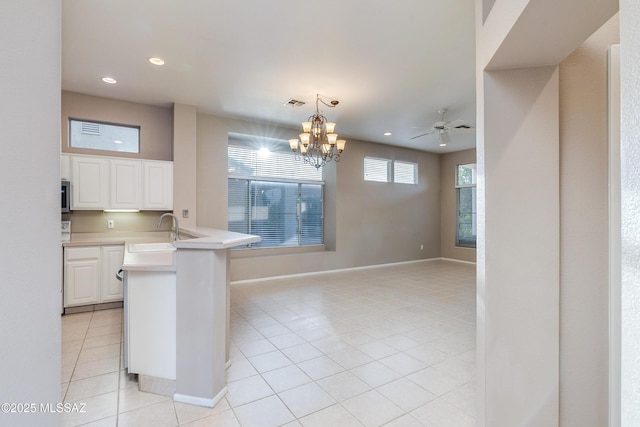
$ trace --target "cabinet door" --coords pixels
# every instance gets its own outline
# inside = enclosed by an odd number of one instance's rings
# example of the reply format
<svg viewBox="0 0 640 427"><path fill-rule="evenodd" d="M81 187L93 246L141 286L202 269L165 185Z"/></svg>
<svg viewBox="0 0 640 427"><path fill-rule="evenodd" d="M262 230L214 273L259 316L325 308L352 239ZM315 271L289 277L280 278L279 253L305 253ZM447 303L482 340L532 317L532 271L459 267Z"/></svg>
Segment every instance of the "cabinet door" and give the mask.
<svg viewBox="0 0 640 427"><path fill-rule="evenodd" d="M173 162L161 162L143 161L144 177L144 196L143 209L150 210L173 210Z"/></svg>
<svg viewBox="0 0 640 427"><path fill-rule="evenodd" d="M141 161L135 160L120 160L110 159L110 198L109 209L140 209L141 205Z"/></svg>
<svg viewBox="0 0 640 427"><path fill-rule="evenodd" d="M123 301L123 283L116 278L116 274L122 267L124 250L124 246L120 245L121 246L102 246L102 272L101 295L101 302Z"/></svg>
<svg viewBox="0 0 640 427"><path fill-rule="evenodd" d="M99 302L99 296L98 289L101 281L100 268L100 247L83 247L81 248L65 248L64 253L65 262L64 265L64 306L67 307L81 305L94 304Z"/></svg>
<svg viewBox="0 0 640 427"><path fill-rule="evenodd" d="M109 165L108 160L95 157L89 157L71 156L72 172L71 184L72 190L72 209L83 210L102 210L108 208L109 172Z"/></svg>

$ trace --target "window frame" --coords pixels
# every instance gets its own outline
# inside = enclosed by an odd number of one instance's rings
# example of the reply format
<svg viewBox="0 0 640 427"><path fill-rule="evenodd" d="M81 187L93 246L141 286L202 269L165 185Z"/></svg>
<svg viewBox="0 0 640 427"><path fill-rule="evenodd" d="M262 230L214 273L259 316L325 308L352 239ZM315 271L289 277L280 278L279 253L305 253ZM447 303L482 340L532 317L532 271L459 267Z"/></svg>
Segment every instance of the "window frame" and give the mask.
<svg viewBox="0 0 640 427"><path fill-rule="evenodd" d="M459 177L459 169L464 166L471 165L475 165L474 169L477 170L477 162L466 163L456 164L455 170L454 185L456 196L456 204L455 213L456 217L455 224L456 229L455 234L455 246L462 248L470 248L475 249L477 245L477 172L472 176L472 182L468 184L460 184L458 179ZM462 189L468 189L472 189L472 206L476 206L476 212L474 213L472 207L472 229L476 229L473 241L469 241L461 240L460 233L460 198Z"/></svg>
<svg viewBox="0 0 640 427"><path fill-rule="evenodd" d="M418 185L419 169L419 164L415 162L400 160L396 160L379 157L365 155L363 159L363 181L368 182L389 183L411 185ZM367 160L381 161L386 163L386 180L376 179L367 179ZM396 181L396 164L398 163L405 165L411 165L413 170L413 182Z"/></svg>
<svg viewBox="0 0 640 427"><path fill-rule="evenodd" d="M252 234L252 227L253 213L255 206L255 201L251 198L252 185L257 182L280 184L297 184L296 207L296 245L277 245L261 246L260 243L232 248L233 251L254 250L277 252L292 250L299 251L307 251L311 248L324 248L325 228L324 220L325 218L325 181L322 179L298 179L282 177L266 176L261 176L228 172L227 183L227 189L231 180L239 180L246 181L247 189L249 197L246 198L246 216L248 234ZM320 220L320 242L304 244L302 241L304 232L304 228L302 211L303 185L317 185L320 189L320 201L321 205ZM229 146L239 146L247 150L258 152L258 150L251 147L241 146L237 144L229 144ZM297 162L296 156L292 153L281 151L291 158L291 162ZM227 214L227 229L229 229L229 214ZM229 211L229 195L227 198L227 208Z"/></svg>
<svg viewBox="0 0 640 427"><path fill-rule="evenodd" d="M83 119L68 117L68 146L73 149L97 151L109 153L132 154L141 154L141 141L140 137L141 131L141 126L95 120ZM82 124L82 123L86 123L94 125L106 126L120 128L132 129L136 131L136 144L137 151L123 150L112 149L106 148L74 145L74 137L73 124L74 122Z"/></svg>
<svg viewBox="0 0 640 427"><path fill-rule="evenodd" d="M419 170L419 166L417 162L413 162L397 160L393 160L393 181L394 183L410 185L418 185ZM404 182L396 180L396 164L398 163L413 166L413 182Z"/></svg>
<svg viewBox="0 0 640 427"><path fill-rule="evenodd" d="M363 163L363 180L369 182L387 183L391 183L393 178L392 171L392 165L393 161L389 159L371 156L364 156ZM376 161L382 161L386 163L386 181L375 179L367 179L367 170L366 163L368 159Z"/></svg>

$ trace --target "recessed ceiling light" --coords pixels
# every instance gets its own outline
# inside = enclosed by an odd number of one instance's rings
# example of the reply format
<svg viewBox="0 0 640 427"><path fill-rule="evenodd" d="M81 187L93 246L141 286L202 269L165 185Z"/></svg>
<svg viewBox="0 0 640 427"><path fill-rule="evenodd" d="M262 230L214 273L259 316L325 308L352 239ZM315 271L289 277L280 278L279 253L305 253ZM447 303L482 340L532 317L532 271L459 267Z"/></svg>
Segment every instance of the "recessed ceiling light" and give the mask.
<svg viewBox="0 0 640 427"><path fill-rule="evenodd" d="M386 132L382 135L386 136L390 136L393 134L390 132Z"/></svg>
<svg viewBox="0 0 640 427"><path fill-rule="evenodd" d="M152 57L147 60L151 63L151 64L161 66L159 65L164 65L165 63L163 59L156 57Z"/></svg>
<svg viewBox="0 0 640 427"><path fill-rule="evenodd" d="M442 143L438 146L443 147L444 147L448 144L445 143Z"/></svg>
<svg viewBox="0 0 640 427"><path fill-rule="evenodd" d="M104 77L103 76L102 81L109 84L116 84L117 82L117 80L111 77Z"/></svg>
<svg viewBox="0 0 640 427"><path fill-rule="evenodd" d="M121 144L124 143L120 140L114 140L114 143L117 144Z"/></svg>

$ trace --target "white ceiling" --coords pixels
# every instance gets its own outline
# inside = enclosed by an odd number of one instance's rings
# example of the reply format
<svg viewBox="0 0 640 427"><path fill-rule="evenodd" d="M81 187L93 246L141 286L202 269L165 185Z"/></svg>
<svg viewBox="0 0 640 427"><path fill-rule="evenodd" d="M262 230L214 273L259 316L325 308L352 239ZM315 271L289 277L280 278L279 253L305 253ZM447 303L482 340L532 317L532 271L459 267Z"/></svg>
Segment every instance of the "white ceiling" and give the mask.
<svg viewBox="0 0 640 427"><path fill-rule="evenodd" d="M166 106L176 103L194 105L201 112L292 127L291 137L295 137L300 123L315 111L315 93L341 102L336 108L321 107L321 112L337 124L336 130L342 138L352 138L437 152L448 152L475 147L475 135L454 134L447 148L440 148L435 134L412 140L413 136L426 132L440 117L436 110L448 107L447 120L461 119L475 127L475 81L474 0L330 0L312 2L297 0L248 1L234 0L63 0L62 89L66 90L148 104ZM294 108L282 105L290 98L306 101L306 106ZM162 57L167 63L161 67L150 65L148 57ZM101 82L103 75L117 78L116 86Z"/></svg>

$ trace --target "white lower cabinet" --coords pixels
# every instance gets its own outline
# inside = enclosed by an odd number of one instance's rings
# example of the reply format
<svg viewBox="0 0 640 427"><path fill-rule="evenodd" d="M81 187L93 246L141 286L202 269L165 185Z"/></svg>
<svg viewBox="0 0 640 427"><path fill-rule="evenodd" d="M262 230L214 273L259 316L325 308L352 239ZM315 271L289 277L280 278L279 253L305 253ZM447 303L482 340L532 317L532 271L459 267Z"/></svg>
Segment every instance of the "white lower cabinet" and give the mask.
<svg viewBox="0 0 640 427"><path fill-rule="evenodd" d="M80 247L76 248L64 248L64 307L93 304L98 303L98 284L101 280L100 267L100 247Z"/></svg>
<svg viewBox="0 0 640 427"><path fill-rule="evenodd" d="M68 307L95 304L106 302L123 301L123 289L122 284L115 275L122 265L124 250L124 245L111 245L107 246L64 247L64 307Z"/></svg>
<svg viewBox="0 0 640 427"><path fill-rule="evenodd" d="M171 380L176 380L176 273L172 271L140 271L132 270L127 272L127 291L125 307L125 355L128 372L143 375Z"/></svg>
<svg viewBox="0 0 640 427"><path fill-rule="evenodd" d="M118 245L120 246L102 246L102 273L101 294L101 302L123 301L123 283L116 278L116 273L122 268L124 251L124 246Z"/></svg>

